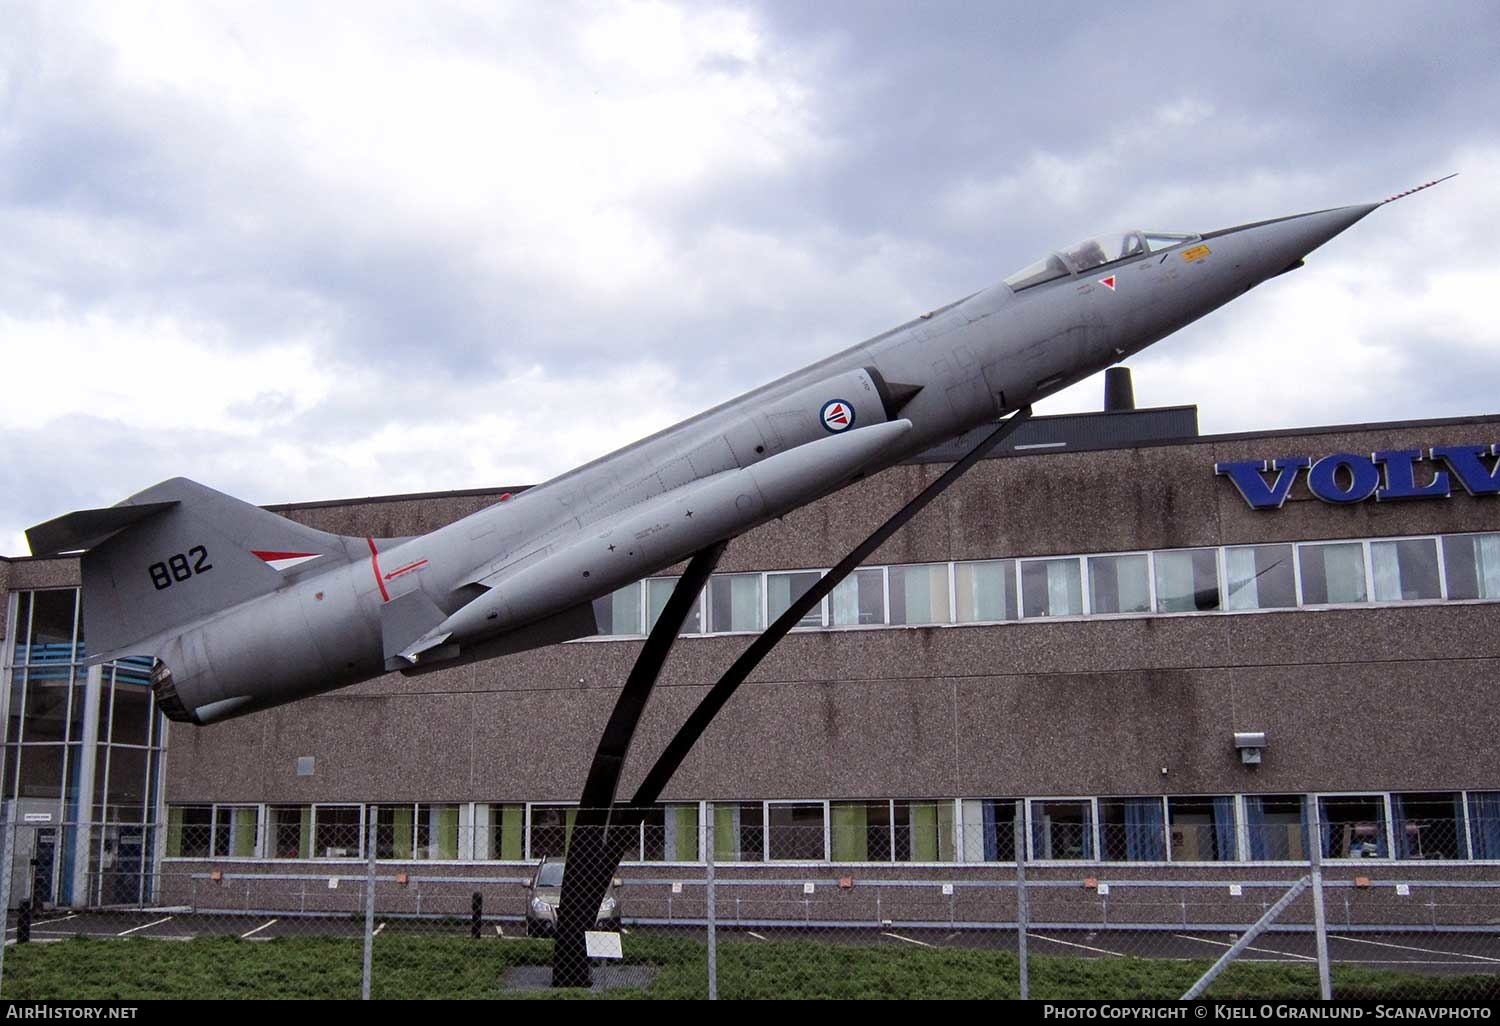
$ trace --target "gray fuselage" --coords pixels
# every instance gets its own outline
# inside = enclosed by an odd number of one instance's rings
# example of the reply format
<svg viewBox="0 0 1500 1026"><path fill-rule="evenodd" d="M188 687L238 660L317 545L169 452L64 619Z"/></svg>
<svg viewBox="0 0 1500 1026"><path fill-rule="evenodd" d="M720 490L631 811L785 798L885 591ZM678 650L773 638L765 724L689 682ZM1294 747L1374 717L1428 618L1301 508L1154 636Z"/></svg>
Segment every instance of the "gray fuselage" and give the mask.
<svg viewBox="0 0 1500 1026"><path fill-rule="evenodd" d="M429 534L411 539L371 540L361 553L347 540L337 569L314 562L280 588L189 627L155 653L172 669L178 694L194 722L206 722L362 680L394 668L427 669L590 633L589 604L594 598L679 562L708 543L744 532L795 507L1020 408L1118 362L1300 262L1303 256L1375 208L1359 205L1197 236L1018 290L1001 283L807 367ZM848 403L853 422L837 433L823 422L828 402ZM875 448L828 442L889 423Z"/></svg>

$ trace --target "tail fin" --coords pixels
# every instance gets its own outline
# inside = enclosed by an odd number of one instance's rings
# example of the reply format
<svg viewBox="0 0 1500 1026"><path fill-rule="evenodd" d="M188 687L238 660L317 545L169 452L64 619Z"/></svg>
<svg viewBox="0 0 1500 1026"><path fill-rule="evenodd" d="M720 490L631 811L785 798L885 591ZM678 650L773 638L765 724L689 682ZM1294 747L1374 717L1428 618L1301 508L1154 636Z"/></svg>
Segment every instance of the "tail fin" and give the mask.
<svg viewBox="0 0 1500 1026"><path fill-rule="evenodd" d="M86 548L82 559L84 632L91 662L139 654L154 654L155 645L195 621L283 586L289 579L346 563L359 552L354 540L311 529L181 477L156 485L111 508L75 512L29 529L26 537L35 556Z"/></svg>

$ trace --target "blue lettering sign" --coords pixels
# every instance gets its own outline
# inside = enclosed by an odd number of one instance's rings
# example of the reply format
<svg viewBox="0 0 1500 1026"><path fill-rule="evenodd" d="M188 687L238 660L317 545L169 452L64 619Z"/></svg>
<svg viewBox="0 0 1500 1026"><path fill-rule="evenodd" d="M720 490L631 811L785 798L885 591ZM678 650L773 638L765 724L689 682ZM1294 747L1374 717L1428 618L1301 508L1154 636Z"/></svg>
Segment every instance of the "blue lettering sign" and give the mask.
<svg viewBox="0 0 1500 1026"><path fill-rule="evenodd" d="M1310 460L1306 457L1289 457L1270 461L1228 461L1215 463L1216 474L1228 476L1252 509L1279 509L1285 502L1300 470L1309 466ZM1268 485L1261 474L1273 471L1277 473L1275 481Z"/></svg>
<svg viewBox="0 0 1500 1026"><path fill-rule="evenodd" d="M1322 458L1312 465L1308 473L1308 488L1315 496L1327 502L1339 504L1351 504L1366 500L1375 493L1381 482L1380 470L1368 459L1355 454L1345 453L1335 453ZM1341 469L1347 472L1348 484L1347 488L1340 484L1339 473Z"/></svg>
<svg viewBox="0 0 1500 1026"><path fill-rule="evenodd" d="M1440 470L1435 471L1432 479L1427 485L1417 486L1414 463L1422 458L1421 450L1398 450L1394 451L1378 451L1372 454L1372 461L1384 464L1386 486L1376 492L1376 501L1438 497L1448 498L1451 494L1451 488L1447 472Z"/></svg>
<svg viewBox="0 0 1500 1026"><path fill-rule="evenodd" d="M1367 457L1350 453L1334 453L1313 461L1302 455L1266 461L1227 461L1215 463L1215 473L1228 477L1253 510L1279 509L1284 505L1300 471L1307 467L1307 486L1311 494L1327 503L1354 504L1375 497L1377 501L1451 497L1455 478L1471 496L1500 496L1500 443L1495 444L1438 446L1425 450L1381 450ZM1430 469L1430 479L1417 483L1429 475L1416 467L1425 457L1431 461L1446 463L1446 470L1436 466ZM1269 482L1263 474L1276 474Z"/></svg>
<svg viewBox="0 0 1500 1026"><path fill-rule="evenodd" d="M1442 459L1469 494L1475 496L1500 494L1500 460L1493 469L1486 467L1481 457L1488 455L1500 455L1500 445L1461 445L1456 446L1433 447L1429 452L1432 459Z"/></svg>

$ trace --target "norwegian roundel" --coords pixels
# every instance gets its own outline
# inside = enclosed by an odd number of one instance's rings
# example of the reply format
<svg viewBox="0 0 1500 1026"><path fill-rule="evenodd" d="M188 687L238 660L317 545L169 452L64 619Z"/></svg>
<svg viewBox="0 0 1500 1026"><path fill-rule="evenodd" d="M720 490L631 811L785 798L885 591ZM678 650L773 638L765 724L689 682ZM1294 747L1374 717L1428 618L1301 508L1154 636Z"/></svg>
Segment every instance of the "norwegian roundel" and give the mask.
<svg viewBox="0 0 1500 1026"><path fill-rule="evenodd" d="M821 407L820 418L825 429L831 433L839 433L853 426L855 419L855 411L851 404L845 400L835 399L827 402Z"/></svg>

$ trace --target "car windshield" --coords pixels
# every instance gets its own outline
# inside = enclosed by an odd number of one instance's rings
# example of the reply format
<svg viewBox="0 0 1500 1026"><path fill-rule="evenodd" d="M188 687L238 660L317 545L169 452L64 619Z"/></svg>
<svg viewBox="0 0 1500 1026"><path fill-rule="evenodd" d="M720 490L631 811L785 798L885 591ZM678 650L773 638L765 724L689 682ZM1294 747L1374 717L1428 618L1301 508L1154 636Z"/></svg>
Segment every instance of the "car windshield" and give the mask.
<svg viewBox="0 0 1500 1026"><path fill-rule="evenodd" d="M540 867L537 877L536 887L560 887L564 876L565 863L559 862L547 862Z"/></svg>

